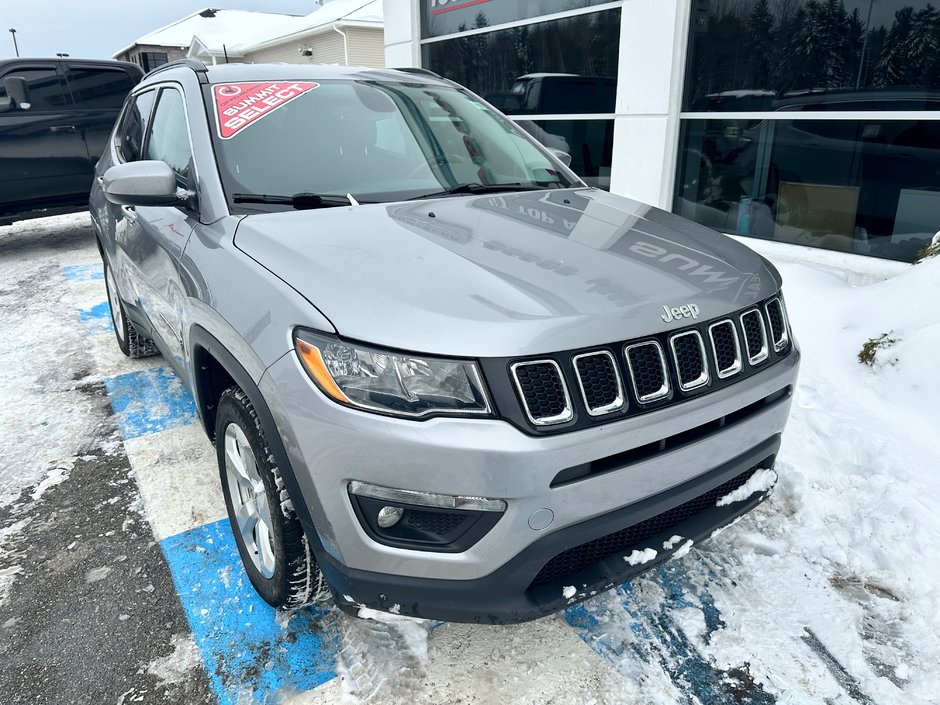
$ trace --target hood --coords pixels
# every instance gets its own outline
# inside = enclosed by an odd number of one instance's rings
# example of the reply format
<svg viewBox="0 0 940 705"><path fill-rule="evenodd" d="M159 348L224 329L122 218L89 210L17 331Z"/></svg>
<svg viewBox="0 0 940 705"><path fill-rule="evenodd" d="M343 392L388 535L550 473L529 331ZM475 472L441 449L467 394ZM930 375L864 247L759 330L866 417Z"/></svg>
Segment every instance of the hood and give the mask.
<svg viewBox="0 0 940 705"><path fill-rule="evenodd" d="M663 307L698 306L700 321L735 311L774 293L780 286L779 274L762 257L733 240L694 223L638 202L590 188L440 199L252 215L239 222L234 245L289 284L328 317L341 336L382 346L417 352L466 357L503 357L547 353L624 340L688 325L690 319L663 321Z"/></svg>

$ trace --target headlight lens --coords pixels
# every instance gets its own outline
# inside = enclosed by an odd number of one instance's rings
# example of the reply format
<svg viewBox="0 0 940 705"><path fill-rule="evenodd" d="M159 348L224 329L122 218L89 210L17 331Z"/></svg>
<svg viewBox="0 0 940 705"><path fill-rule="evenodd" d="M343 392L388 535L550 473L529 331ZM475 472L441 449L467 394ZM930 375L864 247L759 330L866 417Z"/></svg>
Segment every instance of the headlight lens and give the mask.
<svg viewBox="0 0 940 705"><path fill-rule="evenodd" d="M412 418L434 415L493 415L478 367L474 362L423 357L382 350L345 342L334 337L298 330L295 334L295 349L304 367L321 390L337 402L364 410Z"/></svg>

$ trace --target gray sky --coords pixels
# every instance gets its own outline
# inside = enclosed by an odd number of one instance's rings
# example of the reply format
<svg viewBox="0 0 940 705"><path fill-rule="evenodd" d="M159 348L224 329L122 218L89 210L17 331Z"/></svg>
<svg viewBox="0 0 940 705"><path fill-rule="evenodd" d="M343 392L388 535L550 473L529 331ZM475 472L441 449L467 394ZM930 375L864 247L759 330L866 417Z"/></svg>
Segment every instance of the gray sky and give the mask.
<svg viewBox="0 0 940 705"><path fill-rule="evenodd" d="M222 0L218 5L208 0L202 3L183 0L159 0L155 2L139 2L134 0L0 0L0 59L14 57L13 37L7 30L15 27L20 56L54 56L59 52L69 53L72 57L93 58L108 58L146 33L206 7L252 10L298 14L307 14L315 8L314 0Z"/></svg>

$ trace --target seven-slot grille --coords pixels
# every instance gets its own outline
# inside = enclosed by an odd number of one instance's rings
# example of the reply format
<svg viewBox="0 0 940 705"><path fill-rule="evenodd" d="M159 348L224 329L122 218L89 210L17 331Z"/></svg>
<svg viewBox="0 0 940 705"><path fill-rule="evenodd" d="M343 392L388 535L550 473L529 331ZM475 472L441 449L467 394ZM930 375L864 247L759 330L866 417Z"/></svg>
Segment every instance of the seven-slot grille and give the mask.
<svg viewBox="0 0 940 705"><path fill-rule="evenodd" d="M585 350L557 360L551 358L516 362L510 365L512 379L528 421L539 427L567 424L575 419L574 396L590 417L640 413L644 407L656 408L670 401L680 401L688 393L700 393L707 387L722 386L769 359L772 352L783 354L790 342L782 299L775 297L734 317L724 318L679 331L616 345L608 349Z"/></svg>

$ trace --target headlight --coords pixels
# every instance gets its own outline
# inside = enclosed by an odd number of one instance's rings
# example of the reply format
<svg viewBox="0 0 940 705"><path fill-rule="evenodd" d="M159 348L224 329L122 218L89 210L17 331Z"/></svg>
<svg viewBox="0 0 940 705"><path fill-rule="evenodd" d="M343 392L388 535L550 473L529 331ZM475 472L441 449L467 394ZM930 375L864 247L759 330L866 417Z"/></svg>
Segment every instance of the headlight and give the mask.
<svg viewBox="0 0 940 705"><path fill-rule="evenodd" d="M478 366L472 361L432 358L382 350L345 342L334 337L298 330L294 337L296 351L303 365L317 386L334 401L363 410L413 418L434 415L493 415Z"/></svg>

